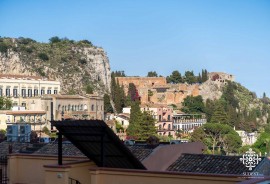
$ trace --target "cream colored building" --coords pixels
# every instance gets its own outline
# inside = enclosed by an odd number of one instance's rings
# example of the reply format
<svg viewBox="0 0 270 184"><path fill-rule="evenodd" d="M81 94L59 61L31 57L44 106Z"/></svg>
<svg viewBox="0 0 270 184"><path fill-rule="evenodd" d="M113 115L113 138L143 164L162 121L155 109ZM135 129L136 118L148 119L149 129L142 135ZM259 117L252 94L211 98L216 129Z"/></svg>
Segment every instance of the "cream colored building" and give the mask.
<svg viewBox="0 0 270 184"><path fill-rule="evenodd" d="M13 75L4 74L0 75L0 96L12 97L11 98L13 105L24 106L26 106L27 100L26 101L27 98L40 97L41 95L48 94L58 94L61 90L60 86L60 82L56 81L49 80L41 77L36 76L32 76L14 75Z"/></svg>
<svg viewBox="0 0 270 184"><path fill-rule="evenodd" d="M98 119L103 120L104 118L104 104L102 96L94 95L83 96L77 95L59 95L53 94L51 95L44 95L41 99L41 109L45 110L47 112L47 116L48 120L51 120L51 108L53 108L53 119L56 120L61 120L62 118L67 119Z"/></svg>
<svg viewBox="0 0 270 184"><path fill-rule="evenodd" d="M36 111L26 110L6 110L2 111L1 109L0 114L0 129L6 130L8 124L31 124L31 130L37 131L38 130L42 130L43 127L46 126L46 121L45 123L46 117L46 112L41 110Z"/></svg>

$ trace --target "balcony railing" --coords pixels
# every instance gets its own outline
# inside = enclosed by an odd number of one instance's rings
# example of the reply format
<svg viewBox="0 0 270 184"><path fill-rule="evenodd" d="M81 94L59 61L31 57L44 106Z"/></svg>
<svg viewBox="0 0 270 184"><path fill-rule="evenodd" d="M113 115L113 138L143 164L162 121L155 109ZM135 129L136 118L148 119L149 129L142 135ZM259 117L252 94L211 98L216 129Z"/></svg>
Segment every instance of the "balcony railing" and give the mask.
<svg viewBox="0 0 270 184"><path fill-rule="evenodd" d="M190 123L188 122L193 123L199 122L198 123L202 122L206 122L208 120L204 119L174 119L174 121L172 122L177 123Z"/></svg>
<svg viewBox="0 0 270 184"><path fill-rule="evenodd" d="M69 184L81 184L78 180L71 178L69 178Z"/></svg>
<svg viewBox="0 0 270 184"><path fill-rule="evenodd" d="M177 129L174 128L169 128L171 129L167 128L168 129L164 128L158 128L157 131L160 132L174 131Z"/></svg>

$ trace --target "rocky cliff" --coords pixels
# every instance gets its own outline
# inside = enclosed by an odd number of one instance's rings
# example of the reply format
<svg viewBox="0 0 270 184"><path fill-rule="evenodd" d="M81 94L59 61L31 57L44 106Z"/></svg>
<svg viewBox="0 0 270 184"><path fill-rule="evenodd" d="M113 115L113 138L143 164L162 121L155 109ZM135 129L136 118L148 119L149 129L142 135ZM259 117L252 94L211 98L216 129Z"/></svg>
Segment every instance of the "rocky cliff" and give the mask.
<svg viewBox="0 0 270 184"><path fill-rule="evenodd" d="M3 74L9 74L26 75L39 76L50 79L60 81L62 85L62 93L76 94L74 93L84 94L92 90L92 89L100 94L110 90L111 77L109 61L105 51L101 48L95 46L90 42L86 40L79 41L75 41L67 39L59 39L58 37L54 37L54 39L50 39L50 43L41 43L28 38L20 38L16 39L12 38L0 38L0 72Z"/></svg>
<svg viewBox="0 0 270 184"><path fill-rule="evenodd" d="M225 85L224 83L212 81L213 80L208 79L206 82L202 83L199 87L199 95L201 95L205 102L208 99L212 100L216 100L220 98L222 95L222 91Z"/></svg>

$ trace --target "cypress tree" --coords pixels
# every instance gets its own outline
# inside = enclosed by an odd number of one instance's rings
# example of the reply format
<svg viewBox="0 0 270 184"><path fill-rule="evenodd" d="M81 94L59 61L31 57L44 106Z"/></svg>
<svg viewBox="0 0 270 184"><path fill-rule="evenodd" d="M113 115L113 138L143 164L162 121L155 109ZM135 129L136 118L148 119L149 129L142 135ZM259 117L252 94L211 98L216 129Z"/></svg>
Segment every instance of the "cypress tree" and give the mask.
<svg viewBox="0 0 270 184"><path fill-rule="evenodd" d="M224 109L224 106L220 103L222 102L218 102L218 104L217 104L214 112L211 119L211 123L217 123L228 124L228 117Z"/></svg>
<svg viewBox="0 0 270 184"><path fill-rule="evenodd" d="M123 71L117 72L118 73L112 72L111 77L111 94L112 100L114 103L114 104L115 109L113 110L117 112L115 113L121 113L124 106L125 106L126 96L125 98L124 87L122 86L120 86L118 81L116 81L115 77L118 75L124 75L124 73Z"/></svg>
<svg viewBox="0 0 270 184"><path fill-rule="evenodd" d="M149 112L144 111L142 114L142 121L140 123L138 131L137 129L138 133L138 139L141 140L145 140L151 136L157 135L156 134L155 119L153 117Z"/></svg>
<svg viewBox="0 0 270 184"><path fill-rule="evenodd" d="M129 100L133 101L137 100L136 92L137 90L135 85L133 84L135 83L129 83L128 91L128 95L131 99Z"/></svg>
<svg viewBox="0 0 270 184"><path fill-rule="evenodd" d="M202 70L202 82L204 82L208 80L208 76L207 75L208 73L206 69L204 70Z"/></svg>
<svg viewBox="0 0 270 184"><path fill-rule="evenodd" d="M140 122L142 122L142 113L140 109L139 102L136 101L132 103L131 107L131 111L130 116L129 125L127 129L127 135L136 139L140 138L139 137L139 133L138 131L140 128Z"/></svg>
<svg viewBox="0 0 270 184"><path fill-rule="evenodd" d="M123 86L120 86L118 80L116 83L115 92L115 96L114 100L116 111L119 113L121 113L123 108L125 105L125 97L124 90Z"/></svg>
<svg viewBox="0 0 270 184"><path fill-rule="evenodd" d="M202 78L200 72L197 78L197 82L199 83L202 83Z"/></svg>
<svg viewBox="0 0 270 184"><path fill-rule="evenodd" d="M104 100L104 113L109 113L107 112L113 113L113 109L110 102L110 98L108 94L105 94L103 98Z"/></svg>

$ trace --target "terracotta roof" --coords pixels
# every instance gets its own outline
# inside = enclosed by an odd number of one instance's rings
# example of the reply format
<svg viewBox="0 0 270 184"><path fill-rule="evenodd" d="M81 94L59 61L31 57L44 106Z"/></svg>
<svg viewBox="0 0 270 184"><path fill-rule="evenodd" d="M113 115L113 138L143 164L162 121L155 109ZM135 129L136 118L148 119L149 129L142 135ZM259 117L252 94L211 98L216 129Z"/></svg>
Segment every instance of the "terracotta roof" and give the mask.
<svg viewBox="0 0 270 184"><path fill-rule="evenodd" d="M7 74L0 74L0 78L17 78L15 79L19 78L28 79L33 79L37 80L38 79L42 79L42 77L38 76L33 76L21 75Z"/></svg>
<svg viewBox="0 0 270 184"><path fill-rule="evenodd" d="M75 156L86 157L83 153L72 144L67 142L67 143L62 144L62 150L63 156ZM58 144L56 143L51 143L44 146L40 149L33 153L36 154L53 155L58 155Z"/></svg>
<svg viewBox="0 0 270 184"><path fill-rule="evenodd" d="M145 160L141 161L148 170L162 171L166 171L168 167L172 164L184 153L201 154L205 147L202 143L198 142L192 142L190 143L173 144L167 145L163 145L159 146L155 149L151 155L149 155Z"/></svg>
<svg viewBox="0 0 270 184"><path fill-rule="evenodd" d="M155 148L147 146L148 145L135 145L133 146L127 146L136 158L141 161L148 157L154 150ZM63 144L63 155L66 156L81 156L85 157L85 155L77 148L72 144L70 143L65 143L67 144ZM53 155L57 155L58 153L58 144L56 143L51 143L42 147L42 148L35 152L33 153L36 154ZM17 144L21 144L23 143L19 143Z"/></svg>
<svg viewBox="0 0 270 184"><path fill-rule="evenodd" d="M135 145L133 146L127 146L131 151L137 159L141 161L148 157L153 151L156 148L154 147L153 147L145 145Z"/></svg>
<svg viewBox="0 0 270 184"><path fill-rule="evenodd" d="M168 104L160 104L154 103L156 104L152 104L148 103L150 104L143 104L139 106L142 108L149 108L147 107L152 108L168 108L172 109L172 107L167 105Z"/></svg>
<svg viewBox="0 0 270 184"><path fill-rule="evenodd" d="M46 114L46 111L35 111L25 110L22 110L18 111L7 111L6 114L9 115L25 115L32 114L30 115L39 114Z"/></svg>
<svg viewBox="0 0 270 184"><path fill-rule="evenodd" d="M7 78L10 79L18 79L31 80L35 80L50 81L56 81L54 80L45 78L38 76L21 75L10 74L0 74L0 78L3 79Z"/></svg>
<svg viewBox="0 0 270 184"><path fill-rule="evenodd" d="M0 145L0 156L5 156L9 154L9 145L13 146L12 147L12 151L13 153L17 153L22 149L26 147L28 144L29 146L29 143L25 143L11 142L3 141L5 142L1 142Z"/></svg>
<svg viewBox="0 0 270 184"><path fill-rule="evenodd" d="M47 97L54 97L58 99L87 99L85 97L78 95L67 95L53 94L48 94L44 95L45 99Z"/></svg>
<svg viewBox="0 0 270 184"><path fill-rule="evenodd" d="M240 161L241 156L227 156L217 155L197 154L182 154L175 162L168 167L167 171L187 172L198 173L202 173L223 174L242 174L245 172L250 172L248 168Z"/></svg>
<svg viewBox="0 0 270 184"><path fill-rule="evenodd" d="M119 118L129 119L130 118L130 114L126 113L122 113L115 116L116 117L121 117Z"/></svg>

